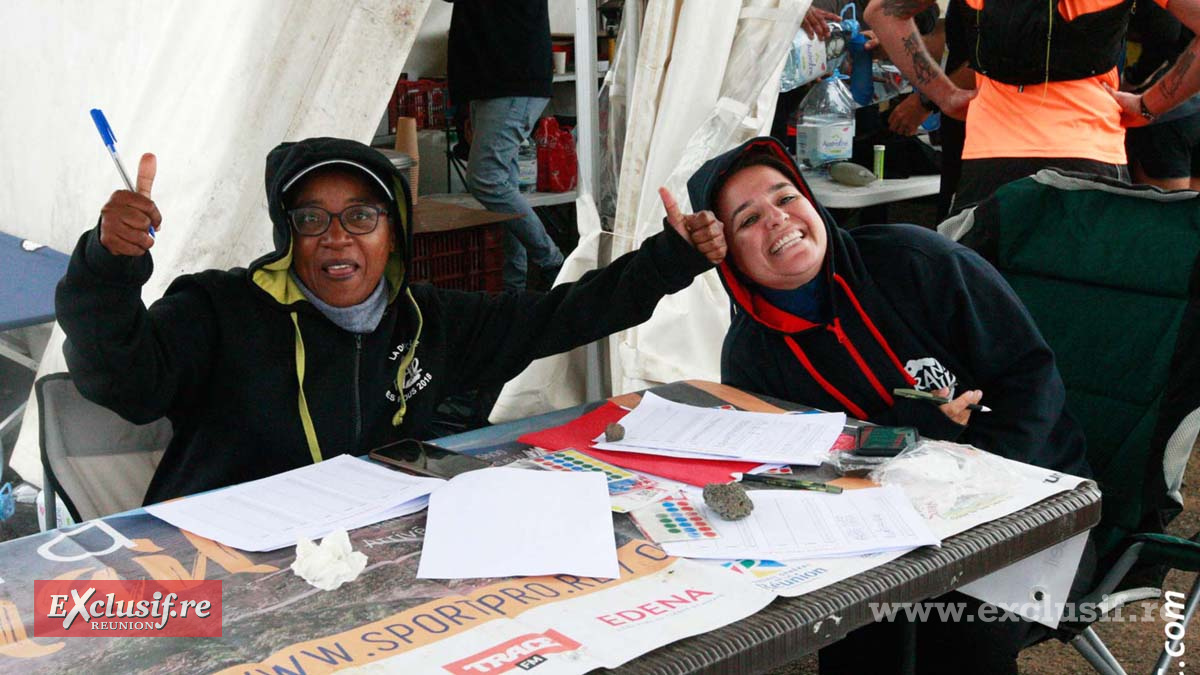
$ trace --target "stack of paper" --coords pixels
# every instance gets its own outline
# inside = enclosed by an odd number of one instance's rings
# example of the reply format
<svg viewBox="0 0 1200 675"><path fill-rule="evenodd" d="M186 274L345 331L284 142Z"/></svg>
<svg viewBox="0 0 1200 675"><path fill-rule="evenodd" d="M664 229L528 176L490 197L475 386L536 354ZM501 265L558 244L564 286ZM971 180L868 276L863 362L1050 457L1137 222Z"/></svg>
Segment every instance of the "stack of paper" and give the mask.
<svg viewBox="0 0 1200 675"><path fill-rule="evenodd" d="M342 455L319 463L243 484L146 507L147 512L179 528L232 547L248 551L270 551L294 545L298 539L317 539L337 530L350 530L419 511L427 506L429 493L446 482L440 479L413 476L347 455Z"/></svg>
<svg viewBox="0 0 1200 675"><path fill-rule="evenodd" d="M595 447L604 450L631 452L688 458L727 459L784 464L819 465L841 433L846 421L845 413L781 414L722 410L678 404L647 391L636 408L620 421L625 437L617 442L597 442Z"/></svg>
<svg viewBox="0 0 1200 675"><path fill-rule="evenodd" d="M630 412L610 401L563 425L525 434L518 438L519 442L552 451L574 448L596 459L633 471L701 487L713 482L728 482L735 479L734 474L752 472L761 463L723 460L712 457L700 460L674 458L631 452L612 452L594 449L593 440L611 423L619 422Z"/></svg>
<svg viewBox="0 0 1200 675"><path fill-rule="evenodd" d="M721 520L705 506L703 510L720 537L693 541L664 543L662 547L669 554L682 557L731 560L741 559L780 560L838 557L910 549L925 545L940 545L940 540L910 504L903 491L894 487L849 490L839 495L795 490L754 490L749 493L755 508L749 517L736 521Z"/></svg>

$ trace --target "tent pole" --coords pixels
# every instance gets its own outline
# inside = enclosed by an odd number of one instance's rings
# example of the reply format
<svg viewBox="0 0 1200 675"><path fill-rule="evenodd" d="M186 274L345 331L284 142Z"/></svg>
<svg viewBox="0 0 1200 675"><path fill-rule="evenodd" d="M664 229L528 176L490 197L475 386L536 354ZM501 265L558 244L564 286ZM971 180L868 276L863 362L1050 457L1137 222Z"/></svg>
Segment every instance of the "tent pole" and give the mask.
<svg viewBox="0 0 1200 675"><path fill-rule="evenodd" d="M596 74L596 59L597 17L596 0L576 0L575 52L577 133L578 177L578 194L595 196L595 178L598 173L596 163L599 155L598 136L598 86Z"/></svg>

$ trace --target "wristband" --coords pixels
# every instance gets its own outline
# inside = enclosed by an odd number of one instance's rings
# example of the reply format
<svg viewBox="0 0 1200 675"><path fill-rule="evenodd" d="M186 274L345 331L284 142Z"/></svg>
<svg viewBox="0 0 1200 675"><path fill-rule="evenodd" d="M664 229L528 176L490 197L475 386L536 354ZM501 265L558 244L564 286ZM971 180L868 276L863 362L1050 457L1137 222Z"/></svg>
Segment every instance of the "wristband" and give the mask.
<svg viewBox="0 0 1200 675"><path fill-rule="evenodd" d="M1144 94L1139 96L1139 111L1142 117L1149 122L1153 122L1157 117L1157 115L1151 112L1147 107L1145 101Z"/></svg>

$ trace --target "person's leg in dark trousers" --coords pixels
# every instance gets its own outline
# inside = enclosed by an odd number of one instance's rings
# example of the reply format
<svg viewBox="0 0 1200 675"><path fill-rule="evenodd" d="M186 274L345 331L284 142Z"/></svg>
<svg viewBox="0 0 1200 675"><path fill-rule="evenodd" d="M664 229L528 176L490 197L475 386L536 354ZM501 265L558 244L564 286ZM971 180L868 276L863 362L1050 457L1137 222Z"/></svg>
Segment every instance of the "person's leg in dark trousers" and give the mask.
<svg viewBox="0 0 1200 675"><path fill-rule="evenodd" d="M842 640L819 650L819 672L823 675L854 675L873 674L884 675L901 672L901 660L903 631L899 619L895 622L875 622L850 632Z"/></svg>
<svg viewBox="0 0 1200 675"><path fill-rule="evenodd" d="M1042 169L1051 168L1067 171L1083 172L1129 182L1128 165L1115 165L1082 158L1031 158L1013 157L1009 158L963 159L961 166L961 174L951 210L953 215L972 207L987 199L1001 187L1008 183L1034 174Z"/></svg>
<svg viewBox="0 0 1200 675"><path fill-rule="evenodd" d="M518 190L517 154L522 143L529 135L549 99L525 97L506 97L471 101L470 112L474 133L467 170L468 187L475 198L489 211L518 214L518 218L505 221L503 282L505 290L522 290L526 287L527 260L544 270L556 270L563 265L563 256L526 199Z"/></svg>
<svg viewBox="0 0 1200 675"><path fill-rule="evenodd" d="M916 673L925 674L1016 675L1016 656L1030 640L1030 633L1037 625L993 608L993 616L1005 618L980 623L982 602L956 591L924 603L930 610L927 620L919 622L916 627ZM899 674L903 672L903 636L907 615L901 610L894 621L873 623L852 632L839 642L823 649L819 652L820 674L825 675ZM958 620L943 620L940 610L952 608L958 615Z"/></svg>
<svg viewBox="0 0 1200 675"><path fill-rule="evenodd" d="M1051 633L1047 627L990 606L985 610L980 609L985 603L955 591L926 602L929 612L917 626L916 672L921 674L1016 675L1017 657L1021 650L1047 637ZM842 640L821 650L819 654L820 672L824 675L890 674L902 672L902 644L904 623L910 616L901 609L893 622L880 621L851 632ZM1076 602L1092 588L1096 574L1097 557L1093 542L1089 540L1086 544L1068 596L1070 602Z"/></svg>
<svg viewBox="0 0 1200 675"><path fill-rule="evenodd" d="M962 161L961 157L965 140L965 122L943 115L940 130L942 165L942 169L937 206L937 218L939 222L948 217L961 173Z"/></svg>

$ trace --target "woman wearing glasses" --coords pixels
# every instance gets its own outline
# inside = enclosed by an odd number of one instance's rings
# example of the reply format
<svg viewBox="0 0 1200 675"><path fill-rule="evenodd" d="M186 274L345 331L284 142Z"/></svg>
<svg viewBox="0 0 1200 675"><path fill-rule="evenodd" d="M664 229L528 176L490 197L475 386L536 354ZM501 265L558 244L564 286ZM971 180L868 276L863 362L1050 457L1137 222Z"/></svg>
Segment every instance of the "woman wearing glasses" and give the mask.
<svg viewBox="0 0 1200 675"><path fill-rule="evenodd" d="M143 157L136 192L116 191L103 209L99 226L81 236L57 295L57 316L68 338L64 349L73 377L84 395L137 423L170 417L175 433L144 499L149 503L263 477L344 453L360 454L395 439L427 436L435 405L448 394L506 382L534 359L579 346L646 320L661 297L683 288L725 254L719 228L694 248L686 234L703 226L692 216L677 219L638 250L547 293L510 293L492 296L408 284L407 271L411 257L411 201L406 183L383 155L357 142L318 137L278 146L267 158L266 187L276 249L244 268L207 271L177 278L162 298L147 309L139 295L153 268L148 251L162 219L150 196L155 170L153 156Z"/></svg>

